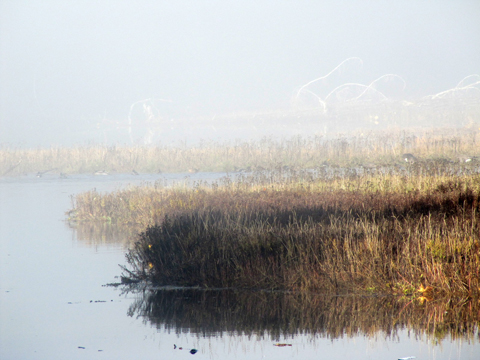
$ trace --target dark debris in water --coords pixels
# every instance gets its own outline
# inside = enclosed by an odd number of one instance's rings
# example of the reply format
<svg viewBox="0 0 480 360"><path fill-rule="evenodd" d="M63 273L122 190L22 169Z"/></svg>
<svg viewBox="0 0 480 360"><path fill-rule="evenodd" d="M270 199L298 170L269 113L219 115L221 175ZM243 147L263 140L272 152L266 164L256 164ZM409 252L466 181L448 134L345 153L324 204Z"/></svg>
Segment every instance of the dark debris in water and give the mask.
<svg viewBox="0 0 480 360"><path fill-rule="evenodd" d="M82 346L78 346L78 349L86 349L86 348ZM104 352L102 351L104 350L101 349L97 350L97 352Z"/></svg>
<svg viewBox="0 0 480 360"><path fill-rule="evenodd" d="M193 355L197 353L199 351L196 349L191 349L190 348L189 353ZM174 349L183 350L183 347L177 347L176 343L175 345L174 343Z"/></svg>

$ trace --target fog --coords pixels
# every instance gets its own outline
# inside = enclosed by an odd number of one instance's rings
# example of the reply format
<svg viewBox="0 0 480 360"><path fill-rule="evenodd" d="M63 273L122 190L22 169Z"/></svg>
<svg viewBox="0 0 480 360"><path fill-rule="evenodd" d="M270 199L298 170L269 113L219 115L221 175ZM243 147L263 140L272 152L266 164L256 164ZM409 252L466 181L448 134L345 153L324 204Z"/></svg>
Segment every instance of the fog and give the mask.
<svg viewBox="0 0 480 360"><path fill-rule="evenodd" d="M480 1L272 1L115 1L38 1L0 0L0 143L16 146L41 146L83 144L95 142L130 143L138 140L124 128L149 114L169 125L181 118L195 126L195 120L221 118L222 114L252 114L269 111L289 111L296 93L304 84L327 74L344 60L353 57L362 60L348 62L333 75L315 84L315 92L323 97L341 83L368 84L384 74L397 74L405 83L404 90L397 78L386 91L391 99L414 99L453 88L467 75L480 73ZM192 136L208 136L208 132L192 133L163 132L153 142Z"/></svg>

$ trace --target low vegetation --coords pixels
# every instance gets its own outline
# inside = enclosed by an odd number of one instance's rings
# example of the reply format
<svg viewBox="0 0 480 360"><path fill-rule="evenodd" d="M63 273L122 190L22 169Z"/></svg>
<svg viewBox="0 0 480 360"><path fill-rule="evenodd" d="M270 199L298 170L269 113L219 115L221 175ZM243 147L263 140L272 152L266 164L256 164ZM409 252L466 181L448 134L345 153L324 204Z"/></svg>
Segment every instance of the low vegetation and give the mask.
<svg viewBox="0 0 480 360"><path fill-rule="evenodd" d="M458 175L458 169L413 164L401 173L344 171L323 167L313 171L265 171L223 180L213 184L198 184L191 188L165 188L158 186L131 188L103 195L94 191L77 195L69 220L79 223L95 220L127 225L140 224L144 228L126 255L128 264L123 273L123 282L146 280L159 284L223 288L227 287L310 291L390 293L415 295L428 301L436 296L458 294L475 297L480 291L480 236L479 219L480 181L477 175Z"/></svg>
<svg viewBox="0 0 480 360"><path fill-rule="evenodd" d="M403 163L402 154L413 153L419 159L425 161L441 161L455 163L461 163L476 156L480 158L480 151L478 145L478 128L472 123L468 127L410 131L393 130L362 132L332 138L319 135L307 138L297 137L282 140L267 138L256 141L238 141L221 143L210 141L206 141L194 146L165 146L160 144L151 147L139 146L111 146L97 145L66 148L58 147L31 149L14 148L0 146L0 176L18 176L28 174L60 174L64 176L81 173L92 174L99 172L103 174L130 173L134 170L138 173L209 172L232 172L241 170L274 169L287 166L298 170L318 167L323 164L348 168L380 166Z"/></svg>

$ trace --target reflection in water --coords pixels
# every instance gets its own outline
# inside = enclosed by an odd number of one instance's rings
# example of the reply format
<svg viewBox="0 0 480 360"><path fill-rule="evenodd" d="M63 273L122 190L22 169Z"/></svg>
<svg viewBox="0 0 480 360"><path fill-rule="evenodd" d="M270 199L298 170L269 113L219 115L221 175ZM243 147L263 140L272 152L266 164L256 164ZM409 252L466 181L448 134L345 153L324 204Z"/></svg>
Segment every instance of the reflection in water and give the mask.
<svg viewBox="0 0 480 360"><path fill-rule="evenodd" d="M84 223L76 224L69 223L68 225L73 231L74 237L85 246L89 247L106 246L111 245L120 246L125 249L129 247L136 238L137 234L145 230L143 226L139 224L128 225L115 225L99 222L93 223L82 222Z"/></svg>
<svg viewBox="0 0 480 360"><path fill-rule="evenodd" d="M478 341L479 331L478 325L480 305L478 301L469 301L460 299L436 300L428 302L412 298L341 296L326 296L265 291L211 290L166 288L158 290L139 290L137 299L130 307L128 315L140 317L160 329L173 330L177 333L190 332L203 337L228 335L245 335L270 336L272 340L277 341L283 338L301 334L311 334L334 339L346 336L351 337L361 335L373 336L380 333L393 338L397 337L399 331L406 329L418 336L424 335L438 343L447 337L452 340ZM123 291L130 292L130 288Z"/></svg>

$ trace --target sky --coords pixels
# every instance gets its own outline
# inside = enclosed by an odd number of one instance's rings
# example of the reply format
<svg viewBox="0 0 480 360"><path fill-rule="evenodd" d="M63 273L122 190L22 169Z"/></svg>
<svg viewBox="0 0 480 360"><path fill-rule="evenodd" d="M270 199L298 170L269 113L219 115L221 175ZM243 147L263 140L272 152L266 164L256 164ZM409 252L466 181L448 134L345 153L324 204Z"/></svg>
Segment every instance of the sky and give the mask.
<svg viewBox="0 0 480 360"><path fill-rule="evenodd" d="M345 59L358 56L363 62L350 62L338 73L311 89L324 96L339 84L350 82L368 83L385 74L398 74L407 84L403 91L392 84L392 97L412 99L453 88L464 76L480 72L480 0L427 1L423 0L355 1L351 0L283 1L279 0L207 1L151 1L147 0L129 1L0 0L0 144L31 146L86 142L96 137L84 129L93 129L102 121L126 123L132 105L145 99L156 99L159 111L166 117L194 117L288 108L295 93L303 84L327 74Z"/></svg>

